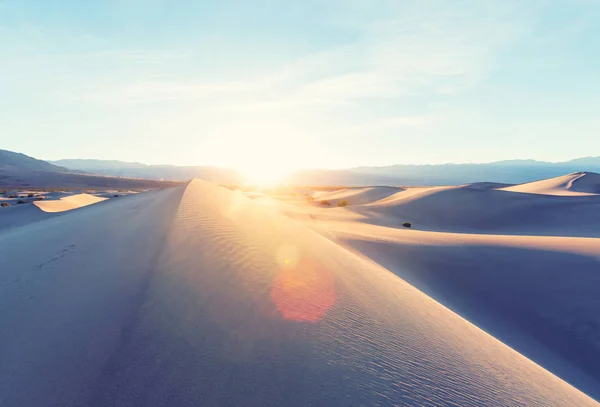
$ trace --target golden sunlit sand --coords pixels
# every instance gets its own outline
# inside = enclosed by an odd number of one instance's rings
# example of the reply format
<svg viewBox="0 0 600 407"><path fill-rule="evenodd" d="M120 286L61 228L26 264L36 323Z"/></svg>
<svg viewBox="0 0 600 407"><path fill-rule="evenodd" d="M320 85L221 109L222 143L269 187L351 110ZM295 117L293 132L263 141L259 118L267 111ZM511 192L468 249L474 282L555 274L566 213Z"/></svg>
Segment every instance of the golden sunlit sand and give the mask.
<svg viewBox="0 0 600 407"><path fill-rule="evenodd" d="M36 201L32 203L45 212L62 212L79 208L101 202L109 198L107 198L86 194L78 194L69 196L58 199L60 200L52 200Z"/></svg>

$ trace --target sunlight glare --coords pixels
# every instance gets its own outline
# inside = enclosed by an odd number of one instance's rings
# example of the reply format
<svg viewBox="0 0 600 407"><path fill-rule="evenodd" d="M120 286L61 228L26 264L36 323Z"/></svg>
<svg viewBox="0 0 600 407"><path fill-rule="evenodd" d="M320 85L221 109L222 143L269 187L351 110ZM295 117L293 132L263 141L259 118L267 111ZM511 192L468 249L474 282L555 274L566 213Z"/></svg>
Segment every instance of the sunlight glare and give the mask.
<svg viewBox="0 0 600 407"><path fill-rule="evenodd" d="M271 186L283 183L289 172L277 166L273 166L273 167L256 164L257 165L248 166L238 169L247 182L261 186Z"/></svg>

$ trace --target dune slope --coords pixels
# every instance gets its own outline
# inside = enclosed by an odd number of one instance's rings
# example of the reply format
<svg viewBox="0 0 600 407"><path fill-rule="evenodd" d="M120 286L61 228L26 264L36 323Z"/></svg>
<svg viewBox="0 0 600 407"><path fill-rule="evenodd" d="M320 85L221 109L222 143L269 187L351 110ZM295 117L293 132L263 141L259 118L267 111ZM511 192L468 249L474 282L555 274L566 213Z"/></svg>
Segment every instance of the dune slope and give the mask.
<svg viewBox="0 0 600 407"><path fill-rule="evenodd" d="M52 213L57 212L63 212L94 204L109 199L105 197L100 197L83 193L61 198L57 200L36 201L34 204L43 211Z"/></svg>
<svg viewBox="0 0 600 407"><path fill-rule="evenodd" d="M337 221L317 224L328 236L372 259L509 345L595 397L600 398L600 367L596 362L600 357L600 350L597 345L600 338L600 327L597 317L600 307L600 298L597 294L597 288L600 283L600 239L565 237L519 236L459 234L394 229L358 223Z"/></svg>
<svg viewBox="0 0 600 407"><path fill-rule="evenodd" d="M23 205L14 205L8 208L1 208L0 215L0 233L4 232L4 231L32 223L38 222L49 218L55 216L55 214L43 212L38 208L31 204L27 204Z"/></svg>
<svg viewBox="0 0 600 407"><path fill-rule="evenodd" d="M332 205L336 205L340 201L344 200L347 201L348 205L364 205L379 201L404 189L397 187L389 187L381 186L379 187L355 188L348 188L335 191L330 191L316 192L313 196L316 201L328 200Z"/></svg>
<svg viewBox="0 0 600 407"><path fill-rule="evenodd" d="M393 274L354 255L307 228L239 194L196 180L184 187L144 194L88 208L0 236L0 330L0 394L5 405L68 406L95 406L290 405L523 406L599 406L593 400L418 291Z"/></svg>
<svg viewBox="0 0 600 407"><path fill-rule="evenodd" d="M28 202L24 204L14 204L10 207L6 208L1 208L0 215L0 233L4 233L15 228L20 227L67 214L71 210L82 208L97 203L107 200L107 197L100 197L93 195L86 194L68 195L67 193L55 192L42 194L46 199L42 201L38 201Z"/></svg>
<svg viewBox="0 0 600 407"><path fill-rule="evenodd" d="M415 229L451 232L575 236L595 237L600 236L600 195L580 196L554 196L498 190L475 189L467 187L433 187L431 188L410 188L373 204L348 208L370 223L386 226L398 227L404 222L412 222Z"/></svg>
<svg viewBox="0 0 600 407"><path fill-rule="evenodd" d="M562 196L576 196L595 195L600 194L600 174L587 172L579 172L557 177L503 188L503 190L508 191L534 194L538 194Z"/></svg>

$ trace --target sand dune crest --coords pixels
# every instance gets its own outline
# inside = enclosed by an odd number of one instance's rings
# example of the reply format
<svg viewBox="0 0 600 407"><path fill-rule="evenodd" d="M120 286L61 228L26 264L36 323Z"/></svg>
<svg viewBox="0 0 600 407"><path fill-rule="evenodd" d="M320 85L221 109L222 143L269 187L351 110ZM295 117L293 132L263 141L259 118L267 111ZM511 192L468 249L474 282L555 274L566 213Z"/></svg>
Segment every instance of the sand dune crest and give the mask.
<svg viewBox="0 0 600 407"><path fill-rule="evenodd" d="M589 172L578 172L559 177L503 188L503 190L508 191L535 194L540 194L562 196L577 196L596 195L600 194L600 174Z"/></svg>

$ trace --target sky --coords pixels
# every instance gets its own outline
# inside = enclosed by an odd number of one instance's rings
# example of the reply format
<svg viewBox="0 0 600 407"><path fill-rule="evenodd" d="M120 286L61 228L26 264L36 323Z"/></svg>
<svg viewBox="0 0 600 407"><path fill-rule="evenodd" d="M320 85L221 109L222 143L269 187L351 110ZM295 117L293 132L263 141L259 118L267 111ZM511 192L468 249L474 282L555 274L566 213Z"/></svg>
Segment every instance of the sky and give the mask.
<svg viewBox="0 0 600 407"><path fill-rule="evenodd" d="M158 164L280 168L341 168L366 165L478 162L524 158L557 162L583 156L600 156L600 0L306 0L302 1L102 0L0 0L0 147L43 159L82 158L113 159Z"/></svg>

